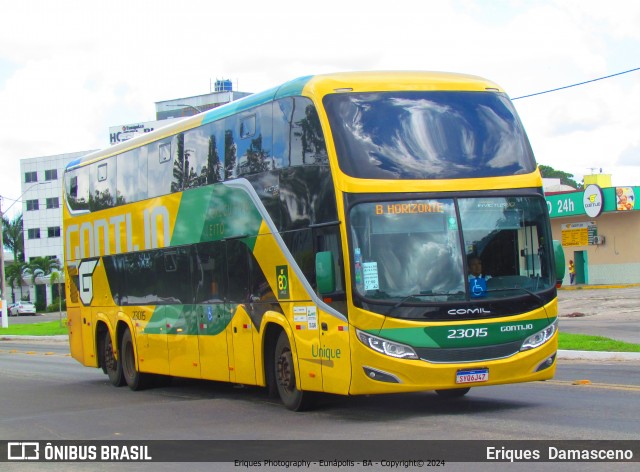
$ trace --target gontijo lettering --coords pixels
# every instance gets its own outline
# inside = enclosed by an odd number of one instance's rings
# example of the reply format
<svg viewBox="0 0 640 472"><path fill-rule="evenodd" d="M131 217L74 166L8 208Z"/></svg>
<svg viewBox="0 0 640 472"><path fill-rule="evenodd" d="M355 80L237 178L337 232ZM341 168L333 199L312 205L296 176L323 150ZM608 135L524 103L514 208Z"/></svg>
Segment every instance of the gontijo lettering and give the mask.
<svg viewBox="0 0 640 472"><path fill-rule="evenodd" d="M108 219L102 218L77 224L68 225L65 230L66 242L66 253L76 259L127 252L160 247L159 240L161 236L166 246L170 237L170 213L166 206L160 205L150 210L146 208L143 213L144 249L133 243L135 232L140 230L132 223L132 213L127 213L113 216ZM112 248L110 243L112 239L116 245Z"/></svg>

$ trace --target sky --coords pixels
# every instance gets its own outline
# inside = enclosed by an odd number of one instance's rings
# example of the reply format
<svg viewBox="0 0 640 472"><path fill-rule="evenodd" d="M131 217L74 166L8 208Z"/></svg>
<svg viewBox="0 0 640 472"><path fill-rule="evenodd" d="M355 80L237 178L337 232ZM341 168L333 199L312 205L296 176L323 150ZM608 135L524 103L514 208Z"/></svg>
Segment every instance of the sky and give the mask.
<svg viewBox="0 0 640 472"><path fill-rule="evenodd" d="M155 102L209 93L212 80L231 79L236 90L256 93L301 76L342 71L392 70L424 70L458 72L482 76L499 84L513 98L640 68L640 2L581 0L393 0L323 0L317 3L288 0L243 0L235 3L210 0L95 0L27 0L20 2L0 0L0 193L4 210L21 195L20 159L109 147L110 126L155 120ZM614 186L640 185L640 70L564 90L513 101L527 131L538 162L573 174L578 182L593 171L612 174Z"/></svg>

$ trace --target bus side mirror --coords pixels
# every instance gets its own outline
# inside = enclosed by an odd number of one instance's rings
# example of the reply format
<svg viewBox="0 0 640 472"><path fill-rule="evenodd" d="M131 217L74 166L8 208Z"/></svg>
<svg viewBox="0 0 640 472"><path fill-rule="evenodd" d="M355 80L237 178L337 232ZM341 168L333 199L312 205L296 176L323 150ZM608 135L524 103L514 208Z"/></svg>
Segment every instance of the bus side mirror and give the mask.
<svg viewBox="0 0 640 472"><path fill-rule="evenodd" d="M556 274L556 286L559 288L562 284L564 278L565 272L565 260L564 251L561 242L557 240L553 240L553 246L555 262Z"/></svg>
<svg viewBox="0 0 640 472"><path fill-rule="evenodd" d="M324 251L316 253L316 279L318 292L322 294L334 293L336 286L334 260L333 255L331 251Z"/></svg>

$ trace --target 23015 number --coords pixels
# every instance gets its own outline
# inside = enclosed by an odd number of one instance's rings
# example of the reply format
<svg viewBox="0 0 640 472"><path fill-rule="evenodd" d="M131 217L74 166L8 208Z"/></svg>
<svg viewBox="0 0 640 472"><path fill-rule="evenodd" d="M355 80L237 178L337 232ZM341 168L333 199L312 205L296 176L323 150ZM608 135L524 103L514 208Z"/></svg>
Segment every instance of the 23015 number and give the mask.
<svg viewBox="0 0 640 472"><path fill-rule="evenodd" d="M447 338L450 339L475 338L486 337L488 336L488 328L484 327L485 328L478 328L456 329L452 329L448 330L448 334Z"/></svg>

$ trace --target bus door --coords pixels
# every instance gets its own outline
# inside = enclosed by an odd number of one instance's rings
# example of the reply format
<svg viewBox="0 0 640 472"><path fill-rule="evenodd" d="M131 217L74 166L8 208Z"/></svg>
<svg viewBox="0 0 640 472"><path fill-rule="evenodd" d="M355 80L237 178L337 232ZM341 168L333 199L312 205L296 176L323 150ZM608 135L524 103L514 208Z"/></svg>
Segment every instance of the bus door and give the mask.
<svg viewBox="0 0 640 472"><path fill-rule="evenodd" d="M260 278L261 270L252 253L255 238L245 238L226 241L228 284L225 310L229 313L230 321L226 331L227 335L230 381L252 385L256 384L255 356L253 338L260 325L255 325L250 316L253 312L253 304L258 302L260 297L254 289Z"/></svg>
<svg viewBox="0 0 640 472"><path fill-rule="evenodd" d="M168 305L161 308L165 310L165 316L167 331L167 339L169 358L170 375L180 377L201 378L201 373L197 318L197 311L193 305Z"/></svg>
<svg viewBox="0 0 640 472"><path fill-rule="evenodd" d="M200 378L200 367L197 324L195 307L192 303L191 276L191 260L189 248L166 248L156 252L154 264L157 272L156 287L159 305L156 310L163 310L167 337L169 368L169 375L183 377Z"/></svg>
<svg viewBox="0 0 640 472"><path fill-rule="evenodd" d="M351 365L349 339L349 324L346 319L319 309L318 318L320 333L319 348L312 353L321 359L323 386L323 391L328 393L345 394L349 393ZM341 256L341 246L338 226L330 226L315 229L316 259L316 280L318 295L337 312L346 315L347 311L343 264Z"/></svg>
<svg viewBox="0 0 640 472"><path fill-rule="evenodd" d="M227 289L226 258L225 243L221 241L199 243L194 247L192 255L194 276L193 280L195 311L197 326L200 368L202 378L219 381L230 381L227 335L226 331L231 319L230 312L226 309L224 300Z"/></svg>

